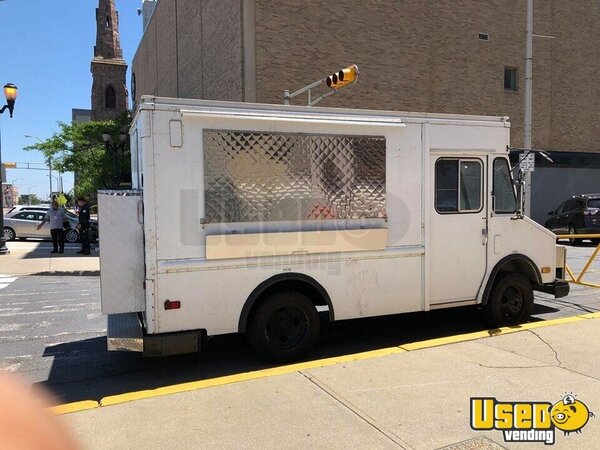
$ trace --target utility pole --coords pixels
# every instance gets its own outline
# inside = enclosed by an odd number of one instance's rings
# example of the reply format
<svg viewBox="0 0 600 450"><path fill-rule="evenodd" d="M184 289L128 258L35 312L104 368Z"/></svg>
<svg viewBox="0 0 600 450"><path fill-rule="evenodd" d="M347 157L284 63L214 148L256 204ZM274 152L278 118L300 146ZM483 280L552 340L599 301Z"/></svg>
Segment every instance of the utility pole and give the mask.
<svg viewBox="0 0 600 450"><path fill-rule="evenodd" d="M49 178L49 190L50 188L49 195L49 200L51 203L52 197L52 189L53 191L52 184L52 179L51 158L48 158L48 162Z"/></svg>
<svg viewBox="0 0 600 450"><path fill-rule="evenodd" d="M527 0L527 18L526 41L525 74L525 97L524 142L523 147L530 151L532 147L532 80L533 44L533 0ZM524 173L524 179L525 215L531 216L531 172L528 171Z"/></svg>

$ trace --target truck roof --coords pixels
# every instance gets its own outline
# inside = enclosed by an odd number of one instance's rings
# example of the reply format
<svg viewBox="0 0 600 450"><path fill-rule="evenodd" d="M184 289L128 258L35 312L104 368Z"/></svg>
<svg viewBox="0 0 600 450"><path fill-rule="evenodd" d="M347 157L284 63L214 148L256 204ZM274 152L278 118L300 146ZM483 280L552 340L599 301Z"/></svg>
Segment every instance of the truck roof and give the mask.
<svg viewBox="0 0 600 450"><path fill-rule="evenodd" d="M456 123L486 126L510 127L509 117L505 116L485 116L416 112L322 107L315 107L291 105L250 103L246 102L235 102L146 96L142 96L135 114L141 110L155 110L178 111L184 113L220 112L225 114L244 115L271 115L279 117L290 116L298 118L333 117L351 120L386 122L395 123L442 123L447 124Z"/></svg>

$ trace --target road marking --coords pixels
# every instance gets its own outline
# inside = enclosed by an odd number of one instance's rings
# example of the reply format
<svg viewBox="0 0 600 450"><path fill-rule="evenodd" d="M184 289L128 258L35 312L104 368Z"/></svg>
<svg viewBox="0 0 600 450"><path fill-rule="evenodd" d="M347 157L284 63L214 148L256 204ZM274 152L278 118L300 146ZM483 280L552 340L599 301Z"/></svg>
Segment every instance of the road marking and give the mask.
<svg viewBox="0 0 600 450"><path fill-rule="evenodd" d="M274 376L339 364L412 351L455 343L466 342L477 339L509 334L533 329L571 323L593 319L600 319L600 312L595 312L569 317L529 323L478 332L457 335L405 344L398 346L305 362L214 378L166 386L150 390L137 391L104 397L99 401L89 400L59 405L50 408L51 412L58 414L65 414L125 403L138 400L185 392Z"/></svg>
<svg viewBox="0 0 600 450"><path fill-rule="evenodd" d="M0 290L5 288L13 282L17 280L18 278L19 277L14 277L11 275L0 274Z"/></svg>

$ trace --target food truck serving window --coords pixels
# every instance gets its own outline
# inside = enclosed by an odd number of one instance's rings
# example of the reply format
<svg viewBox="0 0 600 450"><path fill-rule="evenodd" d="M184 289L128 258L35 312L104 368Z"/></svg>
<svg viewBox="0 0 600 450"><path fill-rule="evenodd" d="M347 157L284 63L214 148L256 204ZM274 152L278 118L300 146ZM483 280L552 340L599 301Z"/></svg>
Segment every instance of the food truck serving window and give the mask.
<svg viewBox="0 0 600 450"><path fill-rule="evenodd" d="M205 223L217 223L385 218L385 167L386 141L384 136L362 136L216 130L203 130L205 209Z"/></svg>
<svg viewBox="0 0 600 450"><path fill-rule="evenodd" d="M435 169L435 207L437 212L442 213L468 213L481 211L482 207L482 161L475 159L459 159L441 158L436 162Z"/></svg>

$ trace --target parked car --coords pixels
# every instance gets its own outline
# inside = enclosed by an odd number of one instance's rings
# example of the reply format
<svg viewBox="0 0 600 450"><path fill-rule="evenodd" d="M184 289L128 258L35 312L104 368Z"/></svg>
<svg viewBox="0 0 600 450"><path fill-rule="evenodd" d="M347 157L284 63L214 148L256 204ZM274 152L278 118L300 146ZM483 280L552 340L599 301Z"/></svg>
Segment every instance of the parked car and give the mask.
<svg viewBox="0 0 600 450"><path fill-rule="evenodd" d="M39 230L36 229L37 225L43 220L49 208L48 206L18 206L11 209L6 215L4 219L4 235L7 240L24 239L30 238L51 239L49 222L47 223ZM69 222L69 226L65 231L65 242L74 243L79 240L79 233L76 228L78 221L78 216L70 211L65 211ZM91 228L91 240L97 239L97 234L98 226L96 220L90 220Z"/></svg>
<svg viewBox="0 0 600 450"><path fill-rule="evenodd" d="M600 194L584 194L574 197L564 202L554 211L549 212L550 218L545 222L545 227L557 234L600 234ZM573 244L581 242L582 239L571 238L570 240Z"/></svg>

